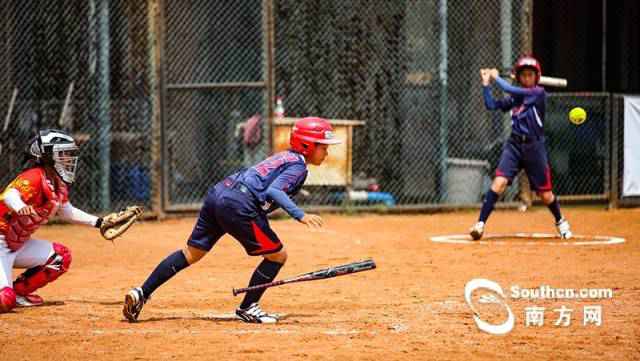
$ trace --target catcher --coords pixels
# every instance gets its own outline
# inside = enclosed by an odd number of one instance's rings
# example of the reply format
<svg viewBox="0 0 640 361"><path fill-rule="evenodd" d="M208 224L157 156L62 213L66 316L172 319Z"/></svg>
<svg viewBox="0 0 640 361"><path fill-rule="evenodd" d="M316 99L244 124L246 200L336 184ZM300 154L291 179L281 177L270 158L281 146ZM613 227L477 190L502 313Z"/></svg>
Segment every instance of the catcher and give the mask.
<svg viewBox="0 0 640 361"><path fill-rule="evenodd" d="M290 136L291 149L276 154L246 170L233 174L210 188L200 211L198 219L184 249L176 251L165 258L149 276L142 286L131 289L125 297L123 314L131 323L136 321L144 305L155 290L182 270L198 261L207 254L224 234L228 233L238 240L249 256L263 256L263 261L256 267L248 286L264 284L274 280L287 258L287 254L279 238L269 225L267 214L281 207L294 219L309 226L322 226L322 220L318 215L306 214L289 198L299 192L307 177L307 164L320 165L326 157L328 145L341 143L333 137L331 124L325 119L310 117L296 121ZM277 323L277 316L263 311L258 304L265 289L248 291L236 312L237 318L250 323Z"/></svg>
<svg viewBox="0 0 640 361"><path fill-rule="evenodd" d="M78 148L73 138L64 131L50 129L41 131L30 143L27 152L29 158L26 169L19 174L4 190L0 195L0 313L8 312L17 306L25 307L42 305L44 300L33 292L54 281L68 270L72 260L70 250L61 244L31 238L32 234L57 213L62 219L99 228L105 238L112 239L123 233L143 211L138 207L130 207L128 210L101 218L84 212L74 207L68 200L68 185L74 182L78 155ZM27 269L13 282L11 277L13 268Z"/></svg>

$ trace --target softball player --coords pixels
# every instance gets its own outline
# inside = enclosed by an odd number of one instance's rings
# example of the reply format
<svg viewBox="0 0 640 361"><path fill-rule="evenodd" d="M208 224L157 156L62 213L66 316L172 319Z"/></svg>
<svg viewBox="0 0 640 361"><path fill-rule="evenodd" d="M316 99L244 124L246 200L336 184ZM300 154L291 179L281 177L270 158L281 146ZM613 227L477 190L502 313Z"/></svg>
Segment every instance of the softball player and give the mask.
<svg viewBox="0 0 640 361"><path fill-rule="evenodd" d="M307 164L320 165L327 155L328 145L340 143L333 136L331 124L325 119L312 117L298 120L293 127L290 138L291 149L278 153L250 168L233 174L210 188L200 211L198 219L185 247L171 254L158 265L141 287L131 289L125 297L123 314L131 323L136 321L145 303L156 289L182 270L200 260L226 232L236 238L249 256L263 256L263 260L256 268L249 282L249 287L273 281L288 257L279 238L269 225L267 214L281 207L293 218L309 226L320 227L323 223L321 217L303 212L290 198L299 192L307 176ZM278 321L277 316L262 311L258 303L265 290L248 291L236 312L237 318L250 323L274 323Z"/></svg>
<svg viewBox="0 0 640 361"><path fill-rule="evenodd" d="M69 202L67 185L74 182L78 148L73 138L63 131L51 129L41 131L29 145L27 152L30 157L27 169L22 172L4 190L0 196L0 313L7 312L17 306L35 306L43 304L43 299L33 292L58 278L68 270L71 262L71 253L64 245L30 238L32 234L51 217L58 213L62 218L74 222L99 227L102 219L84 212L76 208ZM12 278L12 268L25 268L26 270L13 283Z"/></svg>
<svg viewBox="0 0 640 361"><path fill-rule="evenodd" d="M555 224L559 234L565 240L572 236L569 223L562 216L557 198L552 191L551 173L545 143L543 126L545 117L545 108L546 94L544 89L538 85L541 74L541 67L538 61L529 55L519 58L514 68L517 82L522 86L513 86L499 76L497 69L480 69L485 107L489 110L511 111L512 121L512 132L504 147L494 180L484 199L478 222L471 228L470 234L475 241L482 237L487 219L493 210L497 200L521 169L525 169L532 190L536 191L555 218ZM511 96L496 100L492 97L489 85L492 79L499 87Z"/></svg>

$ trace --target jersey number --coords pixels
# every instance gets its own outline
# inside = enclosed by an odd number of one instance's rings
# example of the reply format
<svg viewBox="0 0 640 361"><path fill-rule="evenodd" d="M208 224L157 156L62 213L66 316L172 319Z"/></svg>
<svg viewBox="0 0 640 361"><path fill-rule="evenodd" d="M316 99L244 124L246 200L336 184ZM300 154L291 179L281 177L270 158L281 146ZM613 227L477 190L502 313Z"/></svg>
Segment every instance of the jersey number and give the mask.
<svg viewBox="0 0 640 361"><path fill-rule="evenodd" d="M272 171L278 168L284 164L288 162L293 162L299 160L293 155L275 155L266 159L262 162L258 164L255 168L258 174L259 174L263 177L265 177Z"/></svg>

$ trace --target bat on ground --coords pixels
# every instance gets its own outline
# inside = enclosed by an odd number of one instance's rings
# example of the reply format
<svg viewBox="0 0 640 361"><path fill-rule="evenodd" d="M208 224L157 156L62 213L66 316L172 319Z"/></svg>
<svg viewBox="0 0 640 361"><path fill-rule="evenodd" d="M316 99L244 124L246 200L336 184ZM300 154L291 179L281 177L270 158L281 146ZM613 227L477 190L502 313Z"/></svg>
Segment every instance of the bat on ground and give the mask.
<svg viewBox="0 0 640 361"><path fill-rule="evenodd" d="M278 286L291 283L310 281L335 277L369 270L375 269L377 264L371 259L328 268L303 274L290 278L245 288L233 289L233 295L235 296L241 293Z"/></svg>

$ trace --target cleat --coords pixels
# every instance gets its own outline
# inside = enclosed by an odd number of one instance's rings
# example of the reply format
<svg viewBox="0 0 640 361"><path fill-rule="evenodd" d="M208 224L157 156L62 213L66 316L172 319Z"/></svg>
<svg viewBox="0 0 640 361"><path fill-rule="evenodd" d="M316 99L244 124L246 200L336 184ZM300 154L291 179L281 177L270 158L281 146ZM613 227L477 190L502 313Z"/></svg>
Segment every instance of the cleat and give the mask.
<svg viewBox="0 0 640 361"><path fill-rule="evenodd" d="M124 302L123 310L123 314L129 322L136 322L141 311L143 307L146 302L143 292L141 288L137 287L132 289L126 294Z"/></svg>
<svg viewBox="0 0 640 361"><path fill-rule="evenodd" d="M484 230L485 223L480 221L479 220L470 230L470 236L471 236L473 240L478 240L482 238Z"/></svg>
<svg viewBox="0 0 640 361"><path fill-rule="evenodd" d="M568 239L572 238L573 235L570 229L570 227L569 223L566 219L562 218L559 222L556 223L556 227L559 234L562 239Z"/></svg>
<svg viewBox="0 0 640 361"><path fill-rule="evenodd" d="M236 316L241 320L248 323L264 323L268 324L277 323L279 319L277 315L267 313L262 311L258 303L254 303L246 309L242 309L238 308L236 311Z"/></svg>
<svg viewBox="0 0 640 361"><path fill-rule="evenodd" d="M32 294L24 296L16 295L16 307L32 307L41 306L45 303L44 302L43 298L35 294Z"/></svg>

